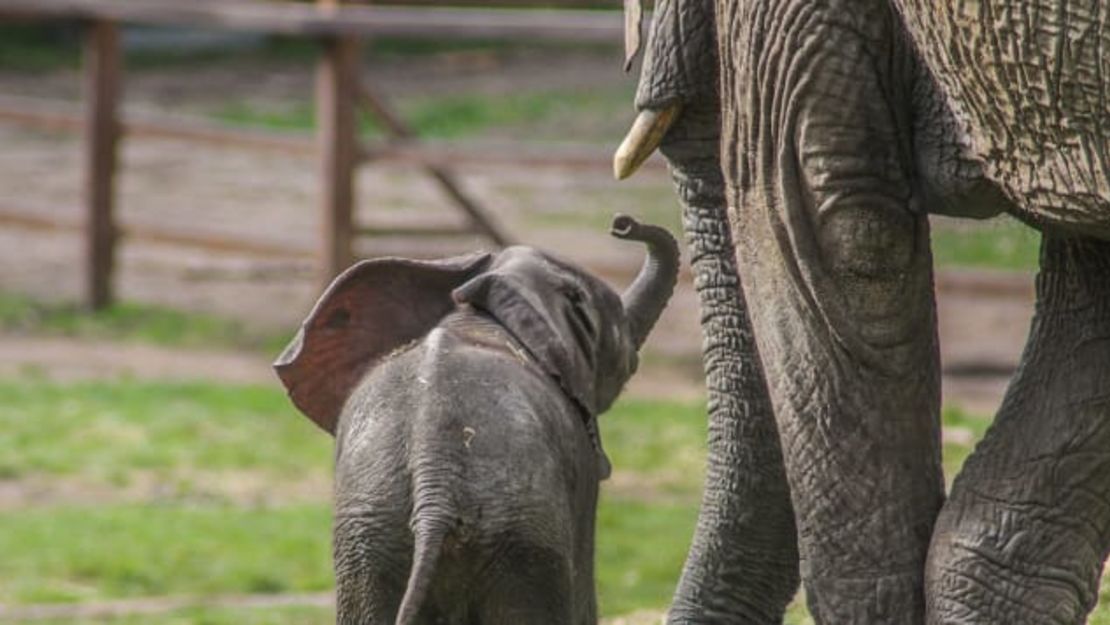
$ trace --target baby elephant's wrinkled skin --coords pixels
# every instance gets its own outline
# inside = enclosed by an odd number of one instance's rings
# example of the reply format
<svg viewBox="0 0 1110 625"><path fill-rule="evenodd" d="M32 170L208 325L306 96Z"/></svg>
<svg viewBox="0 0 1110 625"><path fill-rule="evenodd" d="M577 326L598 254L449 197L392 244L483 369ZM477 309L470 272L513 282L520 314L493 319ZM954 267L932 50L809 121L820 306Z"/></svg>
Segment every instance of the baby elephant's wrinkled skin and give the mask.
<svg viewBox="0 0 1110 625"><path fill-rule="evenodd" d="M646 242L650 254L634 284L621 296L585 271L528 246L435 262L384 259L359 263L331 284L275 367L298 409L336 437L334 558L338 624L593 624L597 619L593 572L594 526L599 482L610 469L600 443L595 417L610 406L637 366L637 352L674 289L678 264L678 246L666 231L618 216L612 232L618 237Z"/></svg>

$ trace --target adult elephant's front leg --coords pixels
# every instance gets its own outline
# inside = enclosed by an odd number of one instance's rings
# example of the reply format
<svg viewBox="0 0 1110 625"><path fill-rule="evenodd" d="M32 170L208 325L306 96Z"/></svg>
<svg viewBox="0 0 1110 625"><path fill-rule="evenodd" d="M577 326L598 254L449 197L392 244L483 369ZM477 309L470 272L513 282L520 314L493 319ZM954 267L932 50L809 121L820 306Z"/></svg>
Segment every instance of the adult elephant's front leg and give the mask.
<svg viewBox="0 0 1110 625"><path fill-rule="evenodd" d="M817 623L922 623L924 611L923 582L924 563L934 520L943 499L939 429L939 375L928 224L914 188L912 126L913 59L884 0L726 0L718 5L724 162L737 259L778 424L798 529L803 581Z"/></svg>

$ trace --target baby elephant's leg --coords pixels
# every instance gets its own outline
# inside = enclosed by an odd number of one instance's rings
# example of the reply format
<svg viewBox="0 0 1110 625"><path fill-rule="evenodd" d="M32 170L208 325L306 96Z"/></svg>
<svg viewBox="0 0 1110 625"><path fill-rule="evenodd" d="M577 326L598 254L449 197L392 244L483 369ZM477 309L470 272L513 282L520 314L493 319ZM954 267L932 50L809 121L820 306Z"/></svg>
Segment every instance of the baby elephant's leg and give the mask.
<svg viewBox="0 0 1110 625"><path fill-rule="evenodd" d="M393 625L405 590L406 575L408 564L405 557L407 553L403 538L385 533L360 519L344 521L337 518L334 536L334 560L336 580L336 625Z"/></svg>
<svg viewBox="0 0 1110 625"><path fill-rule="evenodd" d="M545 548L529 546L512 548L502 557L502 564L495 573L489 577L481 602L477 607L478 621L481 625L567 625L575 623L575 601L572 590L572 566L568 557Z"/></svg>

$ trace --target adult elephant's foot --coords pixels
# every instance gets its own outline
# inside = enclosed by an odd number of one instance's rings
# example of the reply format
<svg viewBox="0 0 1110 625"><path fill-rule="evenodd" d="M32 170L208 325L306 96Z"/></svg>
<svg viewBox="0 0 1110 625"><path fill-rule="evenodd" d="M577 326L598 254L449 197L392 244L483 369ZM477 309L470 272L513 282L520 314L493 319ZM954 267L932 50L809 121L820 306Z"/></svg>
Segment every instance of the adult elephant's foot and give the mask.
<svg viewBox="0 0 1110 625"><path fill-rule="evenodd" d="M938 520L930 552L927 573L928 624L1072 625L1081 623L1097 603L1099 575L1110 545L1110 242L1046 235L1042 247L1037 309L1021 365L1010 386L994 424L960 473Z"/></svg>

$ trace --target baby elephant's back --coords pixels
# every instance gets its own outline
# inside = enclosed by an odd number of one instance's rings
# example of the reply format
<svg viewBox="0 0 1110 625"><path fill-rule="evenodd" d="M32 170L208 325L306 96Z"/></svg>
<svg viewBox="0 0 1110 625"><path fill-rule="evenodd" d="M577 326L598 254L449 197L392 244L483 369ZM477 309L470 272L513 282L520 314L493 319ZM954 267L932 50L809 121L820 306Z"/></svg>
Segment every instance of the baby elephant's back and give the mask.
<svg viewBox="0 0 1110 625"><path fill-rule="evenodd" d="M500 349L497 341L474 341L466 334L437 329L421 342L378 367L360 385L345 408L338 432L336 477L337 517L350 515L382 526L382 531L411 548L411 526L414 515L449 519L452 528L445 542L440 574L480 582L481 572L499 569L505 564L491 560L523 550L536 553L570 554L591 534L597 493L597 459L579 412L555 382L506 334Z"/></svg>

